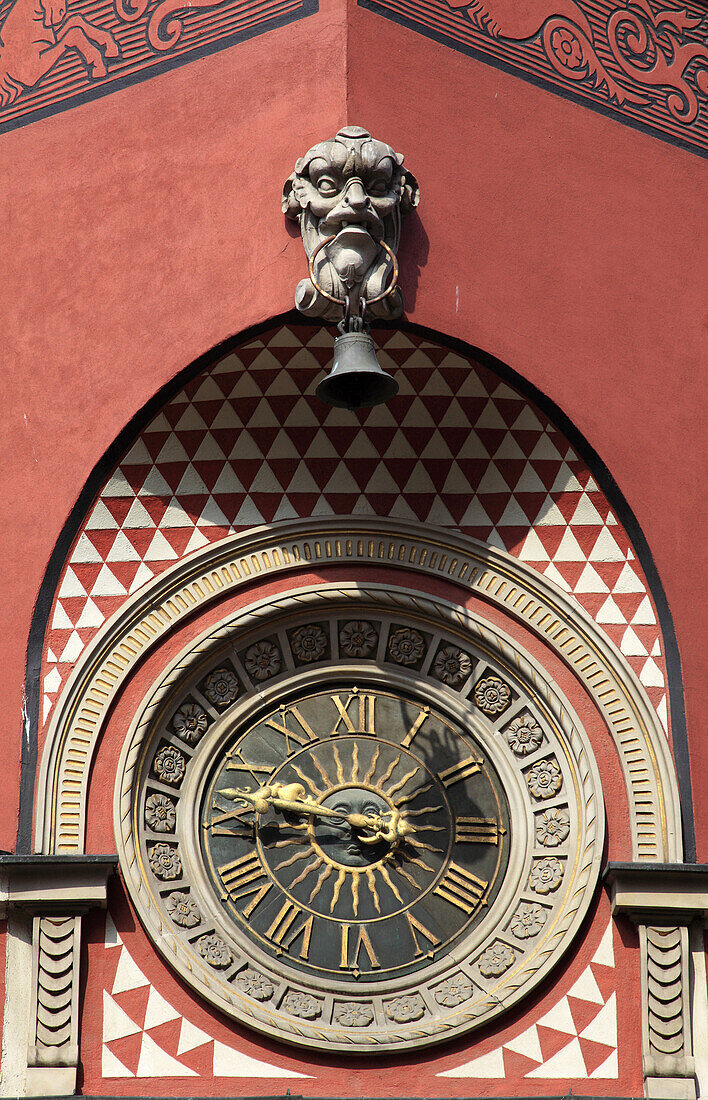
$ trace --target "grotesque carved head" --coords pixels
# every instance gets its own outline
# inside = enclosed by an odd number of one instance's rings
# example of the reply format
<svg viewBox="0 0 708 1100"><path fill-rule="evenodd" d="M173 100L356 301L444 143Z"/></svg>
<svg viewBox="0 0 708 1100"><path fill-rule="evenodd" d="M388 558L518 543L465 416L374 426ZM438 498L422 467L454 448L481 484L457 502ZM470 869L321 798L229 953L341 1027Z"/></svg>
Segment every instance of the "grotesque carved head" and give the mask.
<svg viewBox="0 0 708 1100"><path fill-rule="evenodd" d="M348 126L339 131L333 139L314 146L297 163L284 188L283 211L289 217L300 222L303 241L315 280L303 279L296 290L296 306L304 314L330 320L341 318L347 298L351 315L363 314L362 303L367 302L367 315L389 319L400 316L403 309L403 299L399 288L382 297L391 284L393 259L399 244L401 216L419 204L419 188L413 175L402 168L403 156L358 126Z"/></svg>

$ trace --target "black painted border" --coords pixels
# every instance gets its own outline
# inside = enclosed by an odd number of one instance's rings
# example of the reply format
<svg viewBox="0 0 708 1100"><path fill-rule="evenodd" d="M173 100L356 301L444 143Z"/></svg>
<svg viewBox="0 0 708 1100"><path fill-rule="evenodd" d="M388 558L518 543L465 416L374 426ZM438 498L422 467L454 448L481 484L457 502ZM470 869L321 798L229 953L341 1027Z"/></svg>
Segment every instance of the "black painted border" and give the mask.
<svg viewBox="0 0 708 1100"><path fill-rule="evenodd" d="M560 84L527 71L491 54L461 42L441 31L437 31L400 12L394 12L375 0L357 0L358 5L388 20L398 24L436 42L509 74L638 131L693 154L703 159L708 159L708 149L664 131L657 125L645 124L623 113L620 109L574 92Z"/></svg>
<svg viewBox="0 0 708 1100"><path fill-rule="evenodd" d="M196 61L314 14L319 10L319 0L301 0L300 7L293 11L279 14L254 26L200 46L196 45L179 55L164 58L157 63L109 81L98 86L89 86L84 90L70 95L63 99L4 122L0 121L0 134L11 132L32 123L104 97L165 73L190 62Z"/></svg>
<svg viewBox="0 0 708 1100"><path fill-rule="evenodd" d="M222 342L190 364L154 394L121 431L92 470L58 538L40 586L28 638L25 691L25 712L21 762L20 795L16 849L19 854L31 852L41 690L41 665L44 639L55 593L68 552L92 502L112 469L156 413L191 380L237 347L280 325L312 327L312 322L292 311L273 317ZM653 598L664 645L674 760L677 772L684 841L684 858L688 864L696 861L695 829L681 661L672 617L660 577L647 542L637 520L608 468L566 414L550 399L524 377L488 353L428 327L404 321L376 326L383 330L402 330L435 342L463 356L477 360L535 404L563 434L586 465L630 537Z"/></svg>

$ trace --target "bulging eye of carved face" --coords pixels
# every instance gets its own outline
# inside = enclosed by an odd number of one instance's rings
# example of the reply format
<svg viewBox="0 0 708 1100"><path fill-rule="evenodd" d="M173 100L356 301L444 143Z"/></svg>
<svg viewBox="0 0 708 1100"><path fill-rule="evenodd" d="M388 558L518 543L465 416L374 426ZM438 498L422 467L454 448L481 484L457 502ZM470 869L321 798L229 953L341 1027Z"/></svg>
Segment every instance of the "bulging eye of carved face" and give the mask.
<svg viewBox="0 0 708 1100"><path fill-rule="evenodd" d="M319 232L324 236L338 233L344 227L351 225L361 226L377 238L383 236L385 219L398 203L400 191L394 164L390 157L385 156L368 164L364 157L355 154L338 143L333 143L331 158L315 157L308 165L309 170L302 182L301 204L308 207L314 216L320 220Z"/></svg>

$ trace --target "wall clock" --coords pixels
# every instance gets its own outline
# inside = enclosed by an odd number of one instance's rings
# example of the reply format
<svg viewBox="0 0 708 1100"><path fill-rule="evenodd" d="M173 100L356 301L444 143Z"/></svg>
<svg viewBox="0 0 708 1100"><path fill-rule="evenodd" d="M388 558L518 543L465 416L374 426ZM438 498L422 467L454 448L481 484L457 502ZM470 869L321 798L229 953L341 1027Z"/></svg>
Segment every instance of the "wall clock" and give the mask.
<svg viewBox="0 0 708 1100"><path fill-rule="evenodd" d="M335 589L282 597L240 615L203 638L168 669L144 702L125 745L117 787L116 820L124 878L145 928L165 957L199 993L233 1018L290 1042L339 1051L392 1051L435 1042L485 1023L533 987L567 948L593 894L601 855L604 825L597 772L587 740L570 706L535 663L497 630L442 603L372 588L366 591Z"/></svg>

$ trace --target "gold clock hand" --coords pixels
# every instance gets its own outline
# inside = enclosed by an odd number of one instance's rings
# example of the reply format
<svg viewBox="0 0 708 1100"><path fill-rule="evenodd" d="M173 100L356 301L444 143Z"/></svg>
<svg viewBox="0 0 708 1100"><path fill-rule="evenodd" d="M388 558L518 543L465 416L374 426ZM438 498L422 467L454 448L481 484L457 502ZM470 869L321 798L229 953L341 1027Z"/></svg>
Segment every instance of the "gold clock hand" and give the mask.
<svg viewBox="0 0 708 1100"><path fill-rule="evenodd" d="M271 807L296 813L319 816L342 821L347 820L347 814L317 804L305 797L305 789L300 784L274 785L259 788L255 793L245 789L222 788L218 793L231 800L242 800L251 804L258 813L265 813Z"/></svg>

